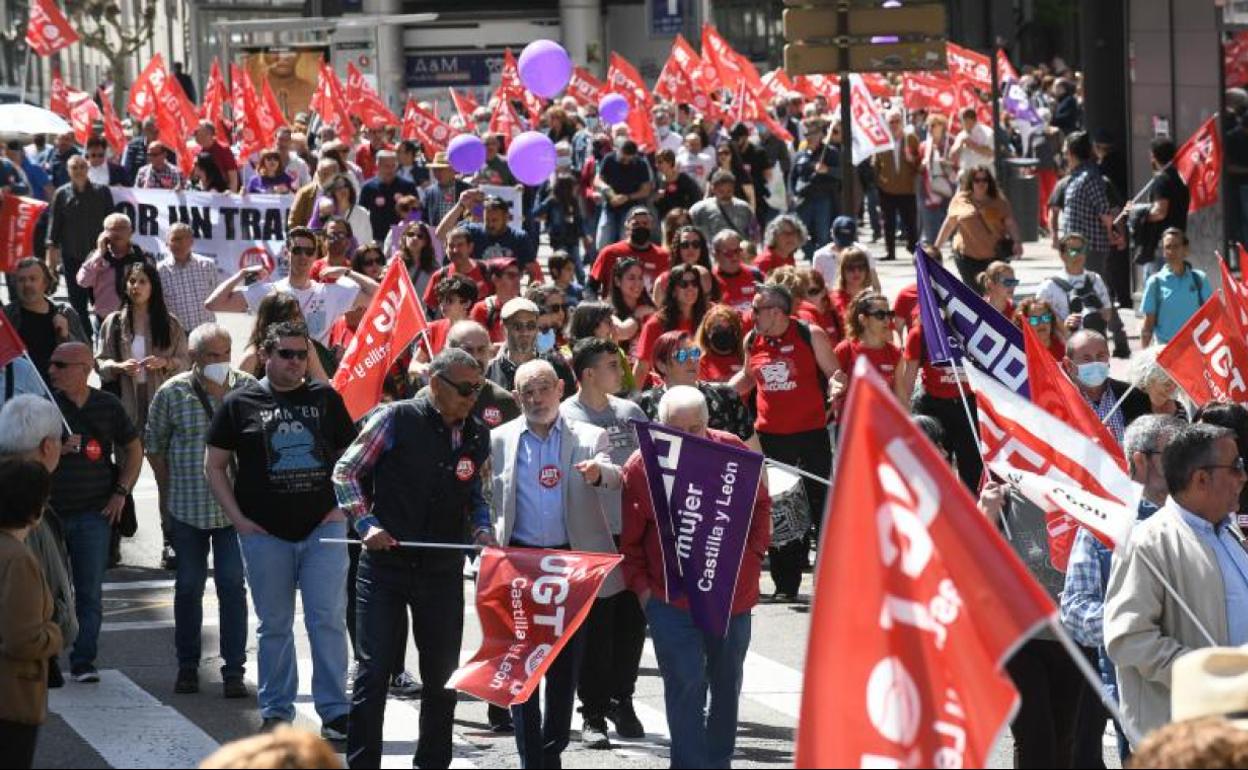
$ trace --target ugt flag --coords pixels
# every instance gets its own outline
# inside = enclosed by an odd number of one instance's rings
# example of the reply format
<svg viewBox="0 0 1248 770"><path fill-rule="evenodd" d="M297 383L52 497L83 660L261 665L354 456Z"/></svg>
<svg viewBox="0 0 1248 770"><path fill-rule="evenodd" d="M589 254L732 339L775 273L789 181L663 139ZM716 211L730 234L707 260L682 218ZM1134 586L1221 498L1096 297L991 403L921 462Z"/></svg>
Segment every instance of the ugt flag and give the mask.
<svg viewBox="0 0 1248 770"><path fill-rule="evenodd" d="M664 581L669 599L687 598L694 624L705 632L722 638L726 635L740 568L751 524L763 468L763 455L673 430L659 424L633 421L650 491L664 559Z"/></svg>
<svg viewBox="0 0 1248 770"><path fill-rule="evenodd" d="M1219 116L1215 114L1202 124L1178 150L1172 163L1190 190L1189 212L1194 212L1213 204L1218 200L1223 154L1221 137L1217 123Z"/></svg>
<svg viewBox="0 0 1248 770"><path fill-rule="evenodd" d="M928 355L933 364L956 362L960 365L964 358L969 358L1012 391L1030 398L1027 363L1023 336L1019 329L920 247L916 251L915 261L921 322Z"/></svg>
<svg viewBox="0 0 1248 770"><path fill-rule="evenodd" d="M39 217L47 207L48 203L31 198L8 194L4 194L0 203L0 273L13 272L18 261L33 254L35 225Z"/></svg>
<svg viewBox="0 0 1248 770"><path fill-rule="evenodd" d="M1002 665L1018 644L1057 611L1052 602L982 513L941 454L915 426L874 369L860 359L848 398L838 455L839 464L820 549L796 753L797 767L982 767L1020 699Z"/></svg>
<svg viewBox="0 0 1248 770"><path fill-rule="evenodd" d="M525 702L534 693L548 668L584 621L608 574L624 559L621 555L547 550L491 547L483 550L480 561L476 605L483 632L482 645L474 657L452 674L447 687L463 691L502 708Z"/></svg>
<svg viewBox="0 0 1248 770"><path fill-rule="evenodd" d="M358 420L380 402L385 375L408 346L428 326L403 260L393 260L377 292L366 311L336 373L332 384L342 397L353 420Z"/></svg>
<svg viewBox="0 0 1248 770"><path fill-rule="evenodd" d="M1227 310L1228 303L1220 289L1188 321L1157 356L1157 361L1198 407L1214 401L1240 403L1248 400L1248 382L1244 379L1248 368L1248 345L1238 333L1237 319Z"/></svg>
<svg viewBox="0 0 1248 770"><path fill-rule="evenodd" d="M53 0L35 0L30 6L30 14L26 34L26 42L32 51L41 56L48 56L79 41L79 35Z"/></svg>

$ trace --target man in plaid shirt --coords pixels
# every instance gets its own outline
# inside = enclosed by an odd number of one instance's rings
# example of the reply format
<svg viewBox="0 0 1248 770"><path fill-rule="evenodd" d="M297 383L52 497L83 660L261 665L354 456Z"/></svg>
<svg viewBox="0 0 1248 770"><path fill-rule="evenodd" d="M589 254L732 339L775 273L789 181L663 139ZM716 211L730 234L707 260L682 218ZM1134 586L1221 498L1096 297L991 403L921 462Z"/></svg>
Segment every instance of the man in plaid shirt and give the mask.
<svg viewBox="0 0 1248 770"><path fill-rule="evenodd" d="M153 141L148 145L147 154L148 163L140 168L136 174L134 184L135 188L179 190L185 187L186 181L181 171L176 166L169 162L170 154L167 147L159 141Z"/></svg>
<svg viewBox="0 0 1248 770"><path fill-rule="evenodd" d="M1061 621L1070 634L1080 645L1097 650L1102 678L1110 694L1117 700L1117 683L1113 663L1108 659L1104 646L1103 613L1112 555L1112 551L1086 529L1079 530L1068 565L1061 600ZM1139 521L1145 520L1160 508L1167 500L1168 488L1161 463L1162 451L1183 424L1178 418L1162 415L1146 415L1136 419L1126 430L1122 443L1132 478L1144 487L1138 506ZM1120 749L1126 746L1125 737L1119 732Z"/></svg>
<svg viewBox="0 0 1248 770"><path fill-rule="evenodd" d="M212 495L203 470L206 440L212 417L227 393L255 381L250 375L230 367L231 337L227 331L211 323L199 326L190 335L188 343L193 369L169 379L157 392L150 407L144 443L158 485L161 513L169 515L177 561L175 585L175 643L179 669L175 686L175 693L198 693L204 591L211 546L220 618L220 649L225 698L246 698L247 691L243 681L248 619L243 563L236 532Z"/></svg>
<svg viewBox="0 0 1248 770"><path fill-rule="evenodd" d="M168 255L159 262L157 267L169 311L176 316L188 333L204 324L215 322L215 314L204 307L206 300L220 282L218 270L215 260L192 253L194 240L191 227L184 223L177 223L171 226L167 238Z"/></svg>

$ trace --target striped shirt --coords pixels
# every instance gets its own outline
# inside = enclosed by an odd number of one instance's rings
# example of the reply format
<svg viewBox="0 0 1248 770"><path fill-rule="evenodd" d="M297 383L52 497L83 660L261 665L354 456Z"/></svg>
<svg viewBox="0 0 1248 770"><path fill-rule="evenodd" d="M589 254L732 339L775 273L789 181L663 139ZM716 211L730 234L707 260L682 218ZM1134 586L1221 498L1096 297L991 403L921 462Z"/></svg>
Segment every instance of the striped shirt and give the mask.
<svg viewBox="0 0 1248 770"><path fill-rule="evenodd" d="M194 372L185 372L169 379L157 392L149 408L144 440L146 454L163 456L169 465L168 486L163 491L169 514L174 518L190 526L204 530L232 526L211 493L203 469L206 443L211 421L194 389ZM234 369L227 382L231 391L254 381L254 377ZM205 392L215 412L220 407L221 399L212 398Z"/></svg>
<svg viewBox="0 0 1248 770"><path fill-rule="evenodd" d="M202 324L216 322L215 314L204 307L205 301L219 283L218 269L215 260L193 253L185 264L179 264L172 255L164 257L157 266L167 306L170 312L177 317L188 334Z"/></svg>
<svg viewBox="0 0 1248 770"><path fill-rule="evenodd" d="M185 179L182 173L176 166L167 163L163 169L157 169L150 164L142 166L136 173L134 187L139 188L175 190L182 189L185 185Z"/></svg>

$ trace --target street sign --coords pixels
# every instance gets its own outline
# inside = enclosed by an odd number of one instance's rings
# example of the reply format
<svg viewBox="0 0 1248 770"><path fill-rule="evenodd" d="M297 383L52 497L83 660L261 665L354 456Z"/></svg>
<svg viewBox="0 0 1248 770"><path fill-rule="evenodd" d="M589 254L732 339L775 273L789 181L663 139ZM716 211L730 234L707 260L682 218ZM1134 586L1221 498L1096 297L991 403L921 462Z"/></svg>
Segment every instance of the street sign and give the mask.
<svg viewBox="0 0 1248 770"><path fill-rule="evenodd" d="M689 0L648 0L647 4L650 8L650 34L652 38L672 37L685 31L686 13Z"/></svg>
<svg viewBox="0 0 1248 770"><path fill-rule="evenodd" d="M942 70L946 68L946 44L944 39L911 43L856 44L848 46L849 58L849 72L890 72L932 70ZM841 48L836 45L810 45L802 43L794 43L785 45L784 56L784 69L789 75L808 74L823 74L844 71L841 61Z"/></svg>
<svg viewBox="0 0 1248 770"><path fill-rule="evenodd" d="M925 0L912 0L896 7L881 7L879 2L868 3L858 0L785 0L786 8L783 19L785 38L785 70L791 74L816 74L834 72L888 72L943 69L946 65L945 48L948 14L944 3Z"/></svg>
<svg viewBox="0 0 1248 770"><path fill-rule="evenodd" d="M787 40L809 41L847 36L859 37L920 35L925 36L944 36L947 26L947 12L945 6L932 4L892 8L850 8L848 29L841 30L839 15L834 7L811 7L787 8L783 15L784 33Z"/></svg>

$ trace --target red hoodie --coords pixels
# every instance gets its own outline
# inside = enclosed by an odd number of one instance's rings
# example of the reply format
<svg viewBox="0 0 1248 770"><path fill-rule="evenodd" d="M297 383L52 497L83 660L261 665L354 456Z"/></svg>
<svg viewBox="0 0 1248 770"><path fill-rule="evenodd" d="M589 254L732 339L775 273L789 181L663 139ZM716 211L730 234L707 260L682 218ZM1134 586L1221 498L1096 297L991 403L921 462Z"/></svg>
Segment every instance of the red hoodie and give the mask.
<svg viewBox="0 0 1248 770"><path fill-rule="evenodd" d="M639 452L634 452L623 468L623 523L619 551L624 557L622 568L627 587L639 596L648 590L657 599L687 610L687 600L669 601L664 580L663 559L655 515L642 459ZM756 500L734 596L732 614L736 615L751 610L758 603L761 565L771 540L771 502L764 475ZM708 429L708 437L713 441L749 450L746 444L733 434Z"/></svg>

